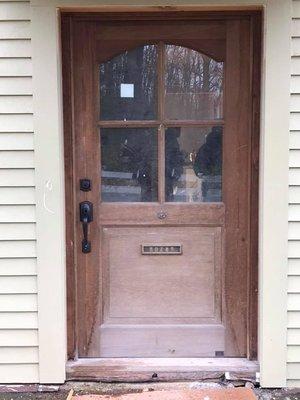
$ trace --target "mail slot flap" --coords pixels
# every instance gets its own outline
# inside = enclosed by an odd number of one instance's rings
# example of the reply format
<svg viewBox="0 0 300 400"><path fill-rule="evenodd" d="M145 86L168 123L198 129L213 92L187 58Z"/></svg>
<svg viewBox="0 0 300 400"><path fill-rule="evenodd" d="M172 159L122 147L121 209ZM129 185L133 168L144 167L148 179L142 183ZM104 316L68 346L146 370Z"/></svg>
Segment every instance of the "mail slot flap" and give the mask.
<svg viewBox="0 0 300 400"><path fill-rule="evenodd" d="M141 246L142 254L145 255L181 255L182 253L182 245L180 244L142 244Z"/></svg>

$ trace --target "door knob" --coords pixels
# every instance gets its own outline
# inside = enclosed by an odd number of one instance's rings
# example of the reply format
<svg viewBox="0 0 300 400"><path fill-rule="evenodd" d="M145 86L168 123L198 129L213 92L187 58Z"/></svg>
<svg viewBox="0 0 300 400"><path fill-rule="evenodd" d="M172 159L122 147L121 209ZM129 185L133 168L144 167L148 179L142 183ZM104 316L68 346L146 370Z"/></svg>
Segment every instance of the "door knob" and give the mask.
<svg viewBox="0 0 300 400"><path fill-rule="evenodd" d="M158 212L157 215L158 219L159 219L163 220L167 218L167 213L164 211L162 210Z"/></svg>

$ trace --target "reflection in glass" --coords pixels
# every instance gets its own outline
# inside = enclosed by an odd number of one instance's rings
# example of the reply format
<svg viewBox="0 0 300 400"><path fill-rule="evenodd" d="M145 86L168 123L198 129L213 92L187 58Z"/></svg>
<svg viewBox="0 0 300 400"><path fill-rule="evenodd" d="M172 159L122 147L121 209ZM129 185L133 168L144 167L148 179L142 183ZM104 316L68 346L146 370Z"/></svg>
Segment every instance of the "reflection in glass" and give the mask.
<svg viewBox="0 0 300 400"><path fill-rule="evenodd" d="M165 135L165 161L166 201L171 202L218 202L222 201L222 126L216 126L214 127L183 127L167 128Z"/></svg>
<svg viewBox="0 0 300 400"><path fill-rule="evenodd" d="M165 81L166 101L165 110L167 119L194 119L198 120L219 119L223 118L223 62L218 62L196 51L183 47L172 45L165 46L166 56L166 70Z"/></svg>
<svg viewBox="0 0 300 400"><path fill-rule="evenodd" d="M100 65L100 119L105 120L150 120L156 118L157 101L156 97L157 87L157 48L153 45L147 45L125 52Z"/></svg>
<svg viewBox="0 0 300 400"><path fill-rule="evenodd" d="M101 193L102 201L107 202L148 202L157 201L157 183L158 179L157 164L157 133L156 129L144 128L135 128L131 129L125 128L118 128L116 129L106 128L101 130L101 163L102 167L101 174Z"/></svg>

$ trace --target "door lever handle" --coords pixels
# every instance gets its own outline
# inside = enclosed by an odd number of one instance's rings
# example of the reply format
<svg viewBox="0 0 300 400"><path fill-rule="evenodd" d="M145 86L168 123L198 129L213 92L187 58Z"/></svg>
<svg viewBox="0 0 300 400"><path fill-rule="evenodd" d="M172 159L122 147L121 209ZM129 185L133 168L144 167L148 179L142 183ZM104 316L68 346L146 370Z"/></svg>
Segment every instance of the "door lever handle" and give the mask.
<svg viewBox="0 0 300 400"><path fill-rule="evenodd" d="M84 201L80 203L80 220L82 223L83 232L82 247L82 252L86 254L91 252L91 243L88 239L88 224L93 221L93 204L88 201Z"/></svg>

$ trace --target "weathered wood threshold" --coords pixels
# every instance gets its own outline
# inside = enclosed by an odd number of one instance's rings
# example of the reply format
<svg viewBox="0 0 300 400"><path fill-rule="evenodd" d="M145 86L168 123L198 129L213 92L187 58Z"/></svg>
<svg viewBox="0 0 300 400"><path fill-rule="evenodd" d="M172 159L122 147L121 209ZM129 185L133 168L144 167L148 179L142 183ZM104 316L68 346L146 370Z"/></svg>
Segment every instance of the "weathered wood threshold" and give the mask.
<svg viewBox="0 0 300 400"><path fill-rule="evenodd" d="M134 358L83 358L73 361L67 361L67 380L103 381L106 382L142 382L165 381L196 380L213 380L225 378L235 380L243 380L256 381L259 370L259 362L241 358Z"/></svg>

